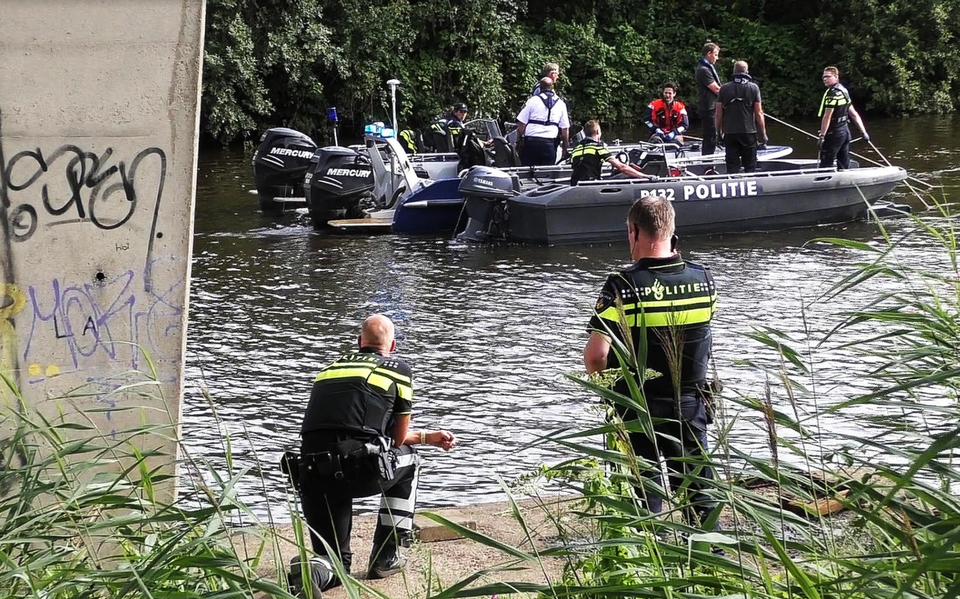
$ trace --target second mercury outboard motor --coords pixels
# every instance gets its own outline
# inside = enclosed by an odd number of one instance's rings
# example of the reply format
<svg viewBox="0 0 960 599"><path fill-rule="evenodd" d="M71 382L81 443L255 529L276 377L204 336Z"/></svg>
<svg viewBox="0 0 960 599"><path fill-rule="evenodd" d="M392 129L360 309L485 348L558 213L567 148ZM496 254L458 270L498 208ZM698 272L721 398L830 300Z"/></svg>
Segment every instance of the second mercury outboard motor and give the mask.
<svg viewBox="0 0 960 599"><path fill-rule="evenodd" d="M459 194L464 198L467 222L463 230L458 234L457 238L472 241L484 241L506 237L509 223L509 207L506 200L517 195L520 189L519 178L494 167L484 166L476 166L471 168L464 174L458 187Z"/></svg>
<svg viewBox="0 0 960 599"><path fill-rule="evenodd" d="M317 146L310 137L298 131L287 128L271 128L264 133L252 160L256 188L260 199L260 206L263 211L281 211L285 203L282 198L304 198L303 181Z"/></svg>
<svg viewBox="0 0 960 599"><path fill-rule="evenodd" d="M368 156L353 149L339 146L327 146L318 150L314 156L304 180L304 186L307 205L315 226L322 226L331 220L347 218L361 218L365 217L363 201L368 200L372 205L372 191L374 187L374 179L370 160Z"/></svg>

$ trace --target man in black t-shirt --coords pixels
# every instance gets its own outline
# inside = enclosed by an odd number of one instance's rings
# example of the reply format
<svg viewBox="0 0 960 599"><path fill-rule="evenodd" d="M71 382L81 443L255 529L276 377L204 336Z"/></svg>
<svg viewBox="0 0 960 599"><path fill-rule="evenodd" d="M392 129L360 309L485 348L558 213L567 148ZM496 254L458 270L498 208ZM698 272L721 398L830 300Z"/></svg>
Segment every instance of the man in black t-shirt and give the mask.
<svg viewBox="0 0 960 599"><path fill-rule="evenodd" d="M703 124L702 155L714 154L716 147L715 109L720 86L720 79L714 66L720 55L720 47L714 43L706 43L703 48L703 54L698 63L695 75L698 97L698 111Z"/></svg>
<svg viewBox="0 0 960 599"><path fill-rule="evenodd" d="M383 578L399 572L404 563L397 546L408 545L412 532L419 458L414 445L425 444L448 450L456 446L456 438L448 431L410 431L413 387L410 367L402 360L389 357L396 348L394 324L383 314L375 314L364 320L358 342L359 351L344 355L320 371L315 380L301 429L301 450L295 482L301 493L301 504L309 527L313 549L321 558L310 562L315 587L321 591L341 584L331 567L322 538L338 553L345 569L349 571L352 560L350 537L352 525L352 499L383 493L367 578ZM300 565L292 567L292 579L298 579Z"/></svg>
<svg viewBox="0 0 960 599"><path fill-rule="evenodd" d="M719 91L716 112L716 129L724 141L727 174L739 173L742 167L744 172L756 172L758 139L766 145L767 139L759 87L753 82L748 72L748 64L744 61L736 61L733 80L723 85Z"/></svg>

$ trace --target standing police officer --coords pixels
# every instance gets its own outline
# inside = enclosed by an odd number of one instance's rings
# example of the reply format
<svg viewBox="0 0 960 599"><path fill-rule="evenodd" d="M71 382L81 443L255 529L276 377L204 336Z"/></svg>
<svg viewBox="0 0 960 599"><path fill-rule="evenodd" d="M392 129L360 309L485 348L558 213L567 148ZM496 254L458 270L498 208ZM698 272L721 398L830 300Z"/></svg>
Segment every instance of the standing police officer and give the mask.
<svg viewBox="0 0 960 599"><path fill-rule="evenodd" d="M716 146L715 109L720 86L720 79L714 66L720 55L720 47L714 43L708 43L703 46L703 54L698 63L695 75L698 97L698 111L703 124L702 155L714 154Z"/></svg>
<svg viewBox="0 0 960 599"><path fill-rule="evenodd" d="M553 82L548 76L540 81L541 93L530 97L517 117L518 122L517 133L517 144L522 166L552 165L557 163L556 150L559 142L562 146L564 158L568 155L569 139L569 122L566 105L562 99L553 92Z"/></svg>
<svg viewBox="0 0 960 599"><path fill-rule="evenodd" d="M850 168L849 152L850 136L848 125L849 119L853 119L860 129L864 140L868 142L870 138L860 116L853 105L848 91L839 81L839 70L835 67L829 66L824 69L822 79L827 89L824 94L818 115L822 117L818 143L820 154L820 167L832 167L836 163L837 168L843 170Z"/></svg>
<svg viewBox="0 0 960 599"><path fill-rule="evenodd" d="M637 371L632 373L643 393L656 438L651 438L641 431L628 433L635 455L652 464L643 475L662 483L659 463L660 453L666 458L672 488L676 491L684 481L680 473L690 474L689 489L693 491L692 508L684 511L692 524L704 520L714 507L698 481L713 478L712 469L690 457L704 458L707 447L706 429L709 417L702 395L707 385L708 362L711 351L711 321L716 309L717 293L713 279L708 268L683 260L674 250L672 240L675 228L675 215L671 201L659 196L646 196L635 202L629 213L627 223L630 252L635 263L625 270L609 276L602 290L590 323L590 336L584 351L584 362L588 373L621 367L615 351L611 352L611 336L631 344L638 360ZM654 513L661 511L664 495L648 493L638 486L638 498ZM627 422L642 418L636 411L617 405L618 414ZM613 389L629 396L627 383L621 377ZM648 370L656 371L657 375L648 377ZM624 331L629 331L629 339L624 339Z"/></svg>
<svg viewBox="0 0 960 599"><path fill-rule="evenodd" d="M309 526L313 550L320 556L328 555L321 538L337 551L345 569L348 573L352 560L350 541L352 522L352 499L383 493L369 564L368 578L383 578L399 572L405 561L398 552L398 545L408 546L411 539L420 459L413 445L426 444L449 450L457 444L454 435L447 431L411 431L409 427L412 410L412 379L410 367L403 361L389 356L396 348L394 324L385 315L375 314L364 320L359 338L359 351L345 355L323 369L316 378L303 421L299 479L303 512ZM326 561L321 558L319 573L312 567L313 582L321 591L341 584ZM295 564L292 575L295 579L299 568Z"/></svg>
<svg viewBox="0 0 960 599"><path fill-rule="evenodd" d="M737 61L734 66L734 79L721 87L716 108L716 128L719 136L724 139L726 170L728 174L739 173L742 167L744 172L751 173L756 171L758 139L764 144L768 143L759 87L752 80L748 72L748 64L744 61Z"/></svg>

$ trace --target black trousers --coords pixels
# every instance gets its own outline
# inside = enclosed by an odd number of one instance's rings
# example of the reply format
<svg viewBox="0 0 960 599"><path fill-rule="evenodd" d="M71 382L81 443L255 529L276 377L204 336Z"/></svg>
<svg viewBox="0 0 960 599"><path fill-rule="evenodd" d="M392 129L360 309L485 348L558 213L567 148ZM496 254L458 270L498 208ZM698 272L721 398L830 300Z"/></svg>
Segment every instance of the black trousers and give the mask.
<svg viewBox="0 0 960 599"><path fill-rule="evenodd" d="M312 547L317 555L328 555L327 551L320 539L325 540L336 551L346 570L349 571L353 556L350 543L353 513L353 499L382 494L377 526L375 531L371 562L379 556L387 557L412 536L414 514L420 462L415 447L405 446L390 448L391 458L395 460L395 476L389 480L380 480L380 476L371 476L363 480L337 480L331 477L301 476L301 504L310 532Z"/></svg>
<svg viewBox="0 0 960 599"><path fill-rule="evenodd" d="M820 152L820 167L832 167L835 163L837 168L843 170L848 170L850 166L849 148L851 138L848 126L845 123L833 129L831 129L825 137Z"/></svg>
<svg viewBox="0 0 960 599"><path fill-rule="evenodd" d="M654 464L642 474L660 485L660 491L647 490L642 487L636 487L637 498L652 512L657 513L662 511L666 488L660 468L660 455L665 459L671 489L675 497L682 488L687 490L684 513L689 524L696 525L703 521L716 506L712 499L702 491L708 485L705 481L714 479L713 471L708 465L706 454L708 448L706 435L707 421L705 406L697 397L682 397L680 403L680 415L676 415L676 404L673 400L648 399L648 407L651 417L665 421L654 424L655 440L640 432L632 432L628 434L636 455ZM630 409L619 408L623 421L636 420L639 416ZM684 474L697 480L685 481Z"/></svg>
<svg viewBox="0 0 960 599"><path fill-rule="evenodd" d="M553 165L557 163L557 148L556 139L552 138L530 137L524 137L520 154L521 166L528 166Z"/></svg>
<svg viewBox="0 0 960 599"><path fill-rule="evenodd" d="M757 134L743 133L731 133L724 136L726 170L728 174L739 173L742 167L743 172L751 173L756 171L757 157Z"/></svg>
<svg viewBox="0 0 960 599"><path fill-rule="evenodd" d="M703 123L703 135L701 155L709 155L715 153L717 132L715 119L716 113L715 108L711 110L701 111L701 116Z"/></svg>

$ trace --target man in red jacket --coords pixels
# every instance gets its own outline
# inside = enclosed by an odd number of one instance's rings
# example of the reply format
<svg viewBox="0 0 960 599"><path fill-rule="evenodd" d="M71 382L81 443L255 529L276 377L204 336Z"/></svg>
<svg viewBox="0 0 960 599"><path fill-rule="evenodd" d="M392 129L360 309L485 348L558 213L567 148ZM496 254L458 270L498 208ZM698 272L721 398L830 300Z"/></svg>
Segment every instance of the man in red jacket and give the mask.
<svg viewBox="0 0 960 599"><path fill-rule="evenodd" d="M689 118L684 104L676 99L677 83L669 82L663 85L662 97L651 102L647 107L644 114L644 122L652 133L651 142L674 142L682 143L683 139L682 135L689 127Z"/></svg>

